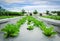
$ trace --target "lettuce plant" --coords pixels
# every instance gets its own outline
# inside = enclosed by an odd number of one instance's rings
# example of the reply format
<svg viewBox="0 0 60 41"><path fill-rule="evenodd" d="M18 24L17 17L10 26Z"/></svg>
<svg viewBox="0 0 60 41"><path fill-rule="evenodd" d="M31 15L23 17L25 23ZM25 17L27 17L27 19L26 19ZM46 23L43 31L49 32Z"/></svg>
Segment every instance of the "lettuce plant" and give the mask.
<svg viewBox="0 0 60 41"><path fill-rule="evenodd" d="M3 31L6 38L7 37L12 37L17 36L19 32L19 29L20 28L16 27L16 25L12 24L8 24L0 31Z"/></svg>
<svg viewBox="0 0 60 41"><path fill-rule="evenodd" d="M49 27L51 28L45 28L43 31L44 35L49 36L55 35L56 33L55 31L54 33L53 27Z"/></svg>
<svg viewBox="0 0 60 41"><path fill-rule="evenodd" d="M28 26L27 30L28 29L29 30L33 30L35 28L32 26Z"/></svg>
<svg viewBox="0 0 60 41"><path fill-rule="evenodd" d="M32 22L28 21L27 24L30 24Z"/></svg>
<svg viewBox="0 0 60 41"><path fill-rule="evenodd" d="M31 16L27 16L27 19L30 23L32 20Z"/></svg>

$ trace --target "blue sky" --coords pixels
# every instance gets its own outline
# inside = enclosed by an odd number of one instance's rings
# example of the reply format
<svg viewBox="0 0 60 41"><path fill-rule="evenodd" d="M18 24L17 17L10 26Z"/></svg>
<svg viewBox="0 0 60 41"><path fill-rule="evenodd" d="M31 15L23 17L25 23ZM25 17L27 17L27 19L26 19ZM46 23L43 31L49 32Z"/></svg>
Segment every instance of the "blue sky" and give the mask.
<svg viewBox="0 0 60 41"><path fill-rule="evenodd" d="M32 11L36 9L37 10L40 12L47 10L51 10L49 11L56 10L60 10L60 0L0 0L0 6L1 6L6 9L12 11L22 11L20 10L25 9L27 11Z"/></svg>

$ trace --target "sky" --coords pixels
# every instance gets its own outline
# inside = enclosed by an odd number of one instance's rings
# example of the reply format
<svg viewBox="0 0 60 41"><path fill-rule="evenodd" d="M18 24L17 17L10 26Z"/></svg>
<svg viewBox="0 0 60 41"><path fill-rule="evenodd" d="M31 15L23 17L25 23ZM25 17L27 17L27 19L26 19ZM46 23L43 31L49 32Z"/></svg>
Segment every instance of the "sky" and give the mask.
<svg viewBox="0 0 60 41"><path fill-rule="evenodd" d="M26 9L25 10L30 12L31 10L31 12L35 10L39 11L40 12L46 11L47 10L51 11L60 10L60 0L0 0L0 6L6 9L6 10L13 11L21 11L22 9Z"/></svg>

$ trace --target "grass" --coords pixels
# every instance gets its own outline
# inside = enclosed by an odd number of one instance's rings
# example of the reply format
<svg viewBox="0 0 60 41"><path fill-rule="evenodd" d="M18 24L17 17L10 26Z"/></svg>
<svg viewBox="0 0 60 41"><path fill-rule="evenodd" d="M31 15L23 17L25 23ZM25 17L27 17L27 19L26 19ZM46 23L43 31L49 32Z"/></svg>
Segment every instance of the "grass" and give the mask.
<svg viewBox="0 0 60 41"><path fill-rule="evenodd" d="M0 16L0 19L12 18L17 16Z"/></svg>
<svg viewBox="0 0 60 41"><path fill-rule="evenodd" d="M60 16L43 16L41 17L48 18L58 20L60 20Z"/></svg>

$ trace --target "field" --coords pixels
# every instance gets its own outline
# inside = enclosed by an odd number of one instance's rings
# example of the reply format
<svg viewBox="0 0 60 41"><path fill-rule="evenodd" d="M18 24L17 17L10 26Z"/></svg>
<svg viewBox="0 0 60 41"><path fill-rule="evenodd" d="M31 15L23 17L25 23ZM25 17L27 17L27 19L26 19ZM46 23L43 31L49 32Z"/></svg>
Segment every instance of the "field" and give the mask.
<svg viewBox="0 0 60 41"><path fill-rule="evenodd" d="M24 10L24 9L20 12L4 11L4 10L3 8L0 12L0 41L60 41L60 33L59 35L60 31L60 24L59 26L60 22L59 19L60 21L60 16L59 15L53 16L55 15L50 15L48 12L46 16L42 16L42 14L41 12L39 16L38 14L40 13L36 10L32 12L29 12L29 13ZM55 20L50 20L53 19ZM58 14L59 14L59 13L58 12ZM19 17L18 18L18 16L19 16ZM56 22L56 20L57 20L57 21Z"/></svg>
<svg viewBox="0 0 60 41"><path fill-rule="evenodd" d="M34 16L24 16L24 17L22 17L21 19L18 19L19 20L15 19L15 20L17 20L16 23L14 24L11 22L6 24L4 24L4 28L3 25L0 25L1 26L3 27L0 29L1 31L0 32L1 32L0 37L2 38L0 39L1 41L12 41L13 40L13 41L17 41L18 40L18 41L20 40L20 41L32 41L33 40L33 41L40 41L41 40L41 41L44 41L45 38L45 41L49 40L50 41L53 40L53 41L59 41L60 39L59 39L58 33L54 30L54 26L48 26L43 21L36 19ZM7 39L2 40L3 38L7 38ZM13 19L12 21L14 21ZM51 37L53 37L52 39ZM54 39L54 37L56 38ZM8 38L10 39L8 40ZM43 39L41 39L42 37ZM27 39L27 38L29 38ZM12 24L11 24L12 23ZM57 36L56 35L57 35ZM15 38L14 37L15 37ZM23 37L23 38L22 38ZM14 38L14 39L13 39ZM40 40L39 39L40 39ZM58 39L58 40L57 40Z"/></svg>

